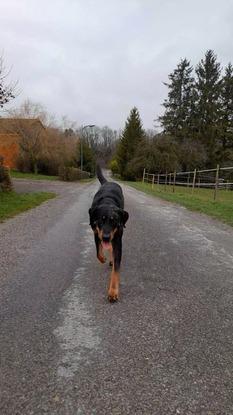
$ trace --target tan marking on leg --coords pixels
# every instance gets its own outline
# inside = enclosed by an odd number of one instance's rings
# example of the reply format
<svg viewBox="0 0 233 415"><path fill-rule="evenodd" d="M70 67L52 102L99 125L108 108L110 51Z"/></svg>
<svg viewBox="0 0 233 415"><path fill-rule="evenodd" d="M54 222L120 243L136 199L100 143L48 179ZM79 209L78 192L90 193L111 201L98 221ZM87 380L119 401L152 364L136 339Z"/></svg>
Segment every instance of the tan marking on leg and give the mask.
<svg viewBox="0 0 233 415"><path fill-rule="evenodd" d="M119 272L115 272L114 267L113 268L110 278L110 281L108 293L108 298L110 302L113 302L118 300L119 294L119 279L120 277Z"/></svg>
<svg viewBox="0 0 233 415"><path fill-rule="evenodd" d="M106 261L106 259L103 254L103 249L101 243L99 244L98 253L98 258L101 263L105 263Z"/></svg>

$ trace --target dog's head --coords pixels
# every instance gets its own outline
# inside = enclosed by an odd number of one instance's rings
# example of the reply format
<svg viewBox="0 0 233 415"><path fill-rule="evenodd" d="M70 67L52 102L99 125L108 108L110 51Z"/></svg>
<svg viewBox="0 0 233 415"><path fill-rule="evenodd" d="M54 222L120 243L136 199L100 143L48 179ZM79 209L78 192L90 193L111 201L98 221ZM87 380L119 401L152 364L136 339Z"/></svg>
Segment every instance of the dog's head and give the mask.
<svg viewBox="0 0 233 415"><path fill-rule="evenodd" d="M127 212L120 208L103 205L98 207L89 209L90 220L90 224L94 232L97 232L100 239L104 248L109 249L111 241L113 240L114 236L119 229L124 227L127 221L129 216Z"/></svg>

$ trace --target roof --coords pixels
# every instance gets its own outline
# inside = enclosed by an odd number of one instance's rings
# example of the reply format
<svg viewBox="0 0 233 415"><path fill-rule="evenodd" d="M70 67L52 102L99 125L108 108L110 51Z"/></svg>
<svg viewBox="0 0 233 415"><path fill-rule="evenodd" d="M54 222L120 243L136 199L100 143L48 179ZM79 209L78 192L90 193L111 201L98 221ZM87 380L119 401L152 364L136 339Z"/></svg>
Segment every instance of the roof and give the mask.
<svg viewBox="0 0 233 415"><path fill-rule="evenodd" d="M0 118L0 133L14 133L17 129L17 127L21 126L24 128L31 128L36 126L37 128L39 127L45 129L45 128L40 119L36 118Z"/></svg>

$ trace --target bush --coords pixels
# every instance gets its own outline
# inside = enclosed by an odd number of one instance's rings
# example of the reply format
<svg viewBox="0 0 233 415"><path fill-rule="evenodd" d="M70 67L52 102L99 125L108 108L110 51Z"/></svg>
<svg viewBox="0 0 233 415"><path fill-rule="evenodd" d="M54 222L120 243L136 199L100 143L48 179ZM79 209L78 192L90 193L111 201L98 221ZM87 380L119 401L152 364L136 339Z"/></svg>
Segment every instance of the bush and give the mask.
<svg viewBox="0 0 233 415"><path fill-rule="evenodd" d="M80 169L72 167L68 167L64 166L59 168L59 178L64 181L77 181L82 179L86 179L90 177L90 173L85 171L81 171Z"/></svg>
<svg viewBox="0 0 233 415"><path fill-rule="evenodd" d="M119 167L116 159L113 159L109 164L109 166L111 170L113 175L115 175L119 174Z"/></svg>
<svg viewBox="0 0 233 415"><path fill-rule="evenodd" d="M4 192L10 192L13 190L13 186L9 171L9 169L3 165L3 157L0 156L0 189Z"/></svg>

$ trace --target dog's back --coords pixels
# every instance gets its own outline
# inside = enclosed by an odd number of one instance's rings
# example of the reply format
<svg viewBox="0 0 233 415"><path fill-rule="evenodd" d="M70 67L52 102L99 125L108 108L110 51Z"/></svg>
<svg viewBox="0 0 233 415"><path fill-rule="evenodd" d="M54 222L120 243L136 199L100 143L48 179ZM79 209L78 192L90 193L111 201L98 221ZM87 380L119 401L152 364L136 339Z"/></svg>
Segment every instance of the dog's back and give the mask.
<svg viewBox="0 0 233 415"><path fill-rule="evenodd" d="M121 187L117 183L109 181L104 177L101 169L99 165L97 165L96 170L97 176L101 184L100 188L97 192L94 197L92 206L99 205L103 203L106 204L113 204L118 207L123 209L124 207L124 200L123 193Z"/></svg>

